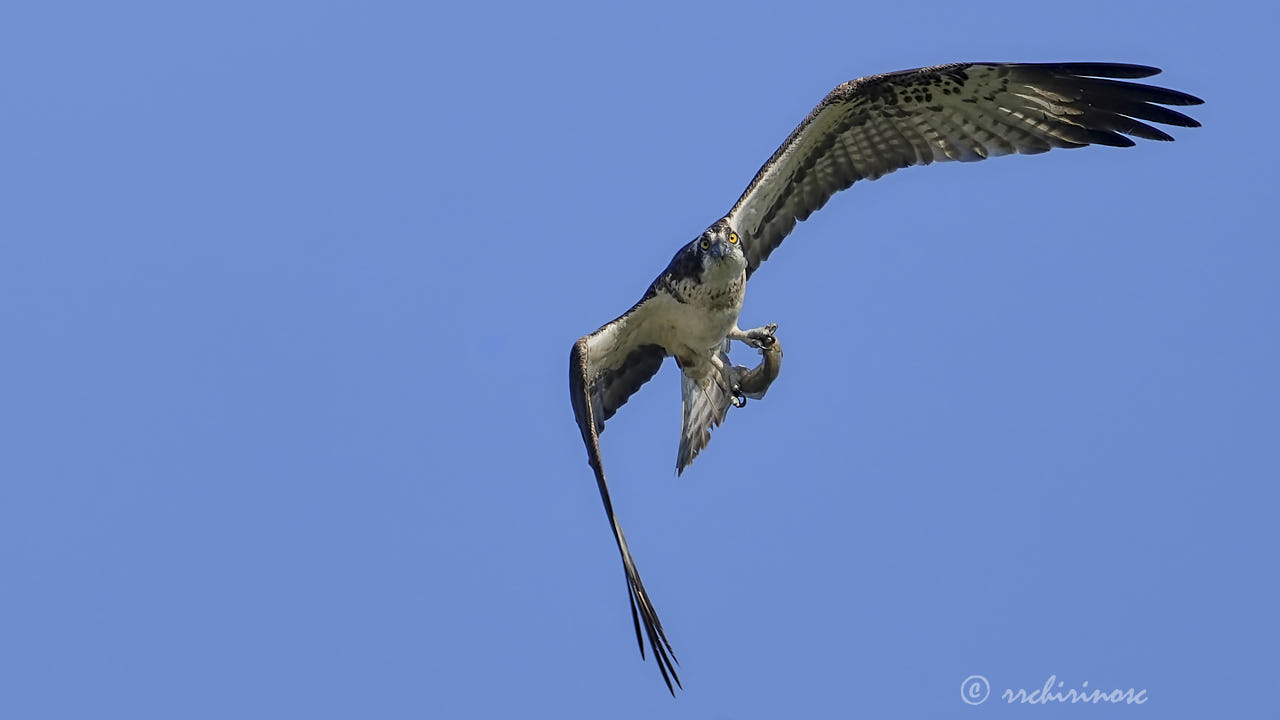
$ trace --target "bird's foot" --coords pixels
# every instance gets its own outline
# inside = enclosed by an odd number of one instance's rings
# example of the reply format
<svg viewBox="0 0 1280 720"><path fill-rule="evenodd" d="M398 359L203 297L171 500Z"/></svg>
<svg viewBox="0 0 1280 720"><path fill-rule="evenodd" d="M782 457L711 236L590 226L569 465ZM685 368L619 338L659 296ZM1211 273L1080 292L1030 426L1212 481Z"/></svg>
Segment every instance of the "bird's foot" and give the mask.
<svg viewBox="0 0 1280 720"><path fill-rule="evenodd" d="M743 331L741 340L754 348L763 350L772 347L776 341L775 334L779 325L775 323L771 323L764 326Z"/></svg>
<svg viewBox="0 0 1280 720"><path fill-rule="evenodd" d="M731 402L734 407L739 408L745 407L747 399L740 386L735 384L731 390Z"/></svg>
<svg viewBox="0 0 1280 720"><path fill-rule="evenodd" d="M762 359L756 367L751 369L742 368L738 375L738 381L735 387L746 397L762 399L770 386L780 373L782 354L782 345L774 334L778 326L772 324L742 334L747 337L756 332L755 341L743 340L759 349Z"/></svg>

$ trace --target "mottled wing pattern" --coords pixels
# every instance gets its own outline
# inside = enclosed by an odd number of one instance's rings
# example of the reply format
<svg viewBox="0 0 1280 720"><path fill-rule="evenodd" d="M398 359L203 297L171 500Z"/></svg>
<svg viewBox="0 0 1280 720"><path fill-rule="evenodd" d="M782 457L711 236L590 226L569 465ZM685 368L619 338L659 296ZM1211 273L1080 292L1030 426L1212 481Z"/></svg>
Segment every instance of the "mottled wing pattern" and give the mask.
<svg viewBox="0 0 1280 720"><path fill-rule="evenodd" d="M646 635L668 689L674 694L673 680L677 687L681 683L675 670L675 657L631 555L625 536L613 508L603 468L599 445L599 433L603 431L604 423L645 382L658 371L666 352L659 346L640 342L636 330L643 321L643 300L626 314L575 343L570 354L570 394L575 416L595 475L605 511L617 543L624 567L634 625L642 657L645 653L644 640Z"/></svg>
<svg viewBox="0 0 1280 720"><path fill-rule="evenodd" d="M711 373L700 383L681 372L683 412L681 434L676 467L678 476L688 466L709 443L712 429L723 422L732 403L732 392L725 386L723 377L718 373ZM728 366L733 364L723 348L719 354L721 362Z"/></svg>
<svg viewBox="0 0 1280 720"><path fill-rule="evenodd" d="M1169 141L1171 136L1141 121L1196 128L1199 122L1161 105L1195 105L1203 101L1182 92L1109 78L1142 78L1160 73L1158 67L1105 63L1011 64L969 63L910 70L858 79L839 86L821 101L762 167L727 217L744 241L751 273L766 259L798 222L823 206L832 195L861 179L875 179L900 168L946 160L973 161L1011 153L1031 154L1095 144L1129 147L1135 143L1127 136Z"/></svg>

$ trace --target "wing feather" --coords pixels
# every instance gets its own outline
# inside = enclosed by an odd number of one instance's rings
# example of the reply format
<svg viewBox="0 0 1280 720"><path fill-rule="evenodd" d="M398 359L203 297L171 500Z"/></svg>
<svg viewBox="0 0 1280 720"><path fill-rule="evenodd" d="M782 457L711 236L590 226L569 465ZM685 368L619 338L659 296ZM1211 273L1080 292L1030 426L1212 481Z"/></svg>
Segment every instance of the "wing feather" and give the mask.
<svg viewBox="0 0 1280 720"><path fill-rule="evenodd" d="M719 373L711 373L700 383L681 372L682 406L682 426L676 466L678 476L688 466L709 443L712 428L717 427L723 422L733 401L732 394ZM720 360L727 365L733 365L723 348L719 353Z"/></svg>
<svg viewBox="0 0 1280 720"><path fill-rule="evenodd" d="M1067 63L1045 64L967 63L909 70L853 80L836 88L821 101L762 167L727 216L730 224L742 236L752 274L794 227L824 205L832 195L861 179L875 179L904 167L951 160L970 162L1007 154L1039 154L1054 148L1073 148L1096 144L1125 147L1135 144L1129 136L1166 141L1172 136L1142 121L1185 127L1199 127L1198 121L1163 105L1200 105L1201 99L1175 90L1126 81L1160 73L1155 67L1110 63Z"/></svg>
<svg viewBox="0 0 1280 720"><path fill-rule="evenodd" d="M606 515L614 535L624 568L634 628L642 657L645 653L646 636L665 683L674 697L674 688L681 686L675 667L677 661L633 559L622 528L614 512L603 467L599 445L599 433L603 431L604 423L634 392L657 372L666 353L660 346L643 343L635 327L644 300L626 314L575 343L570 354L570 395L576 421L586 447L589 463L594 473Z"/></svg>
<svg viewBox="0 0 1280 720"><path fill-rule="evenodd" d="M722 424L733 401L732 391L724 385L723 378L715 372L701 385L682 373L683 422L677 460L677 475L681 473L709 443L712 428ZM762 361L752 370L742 366L733 366L741 393L747 398L762 399L781 371L782 345L775 337L770 345L761 349ZM719 353L720 361L728 366L731 362L727 354L728 342Z"/></svg>

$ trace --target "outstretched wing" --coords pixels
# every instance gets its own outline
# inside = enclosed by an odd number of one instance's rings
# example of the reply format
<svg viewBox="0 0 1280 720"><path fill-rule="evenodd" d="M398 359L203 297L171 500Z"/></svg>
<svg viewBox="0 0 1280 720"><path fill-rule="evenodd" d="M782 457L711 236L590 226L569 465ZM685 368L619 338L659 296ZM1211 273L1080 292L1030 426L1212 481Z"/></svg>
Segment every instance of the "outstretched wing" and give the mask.
<svg viewBox="0 0 1280 720"><path fill-rule="evenodd" d="M642 657L645 653L643 637L647 637L669 691L674 695L673 680L678 687L680 682L675 670L675 656L666 638L656 612L644 587L612 505L602 464L599 446L599 433L603 431L604 423L637 390L657 372L666 353L660 346L644 343L637 329L642 311L642 301L628 313L575 343L570 354L570 394L575 416L587 450L589 463L594 472L605 510L619 549L626 577L634 626Z"/></svg>
<svg viewBox="0 0 1280 720"><path fill-rule="evenodd" d="M861 179L875 179L900 168L946 160L973 161L1010 153L1036 154L1058 147L1073 148L1096 144L1125 147L1135 144L1127 135L1164 142L1174 138L1142 121L1197 128L1198 121L1160 105L1200 105L1200 98L1172 90L1108 78L1142 78L1160 73L1157 67L1108 63L1013 64L1007 63L968 63L903 71L853 80L834 89L818 104L764 165L726 217L743 239L751 273L766 259L798 222L823 206L832 195Z"/></svg>

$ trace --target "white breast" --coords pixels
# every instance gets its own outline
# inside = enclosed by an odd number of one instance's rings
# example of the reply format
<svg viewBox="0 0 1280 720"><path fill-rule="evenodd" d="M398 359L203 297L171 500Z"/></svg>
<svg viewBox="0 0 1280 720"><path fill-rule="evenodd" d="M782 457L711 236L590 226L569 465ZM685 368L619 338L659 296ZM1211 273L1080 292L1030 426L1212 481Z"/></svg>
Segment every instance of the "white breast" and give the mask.
<svg viewBox="0 0 1280 720"><path fill-rule="evenodd" d="M716 308L708 308L697 302L681 303L665 293L661 293L647 302L645 324L650 340L662 346L674 355L688 359L708 356L720 347L728 333L735 326L741 307L741 301Z"/></svg>

